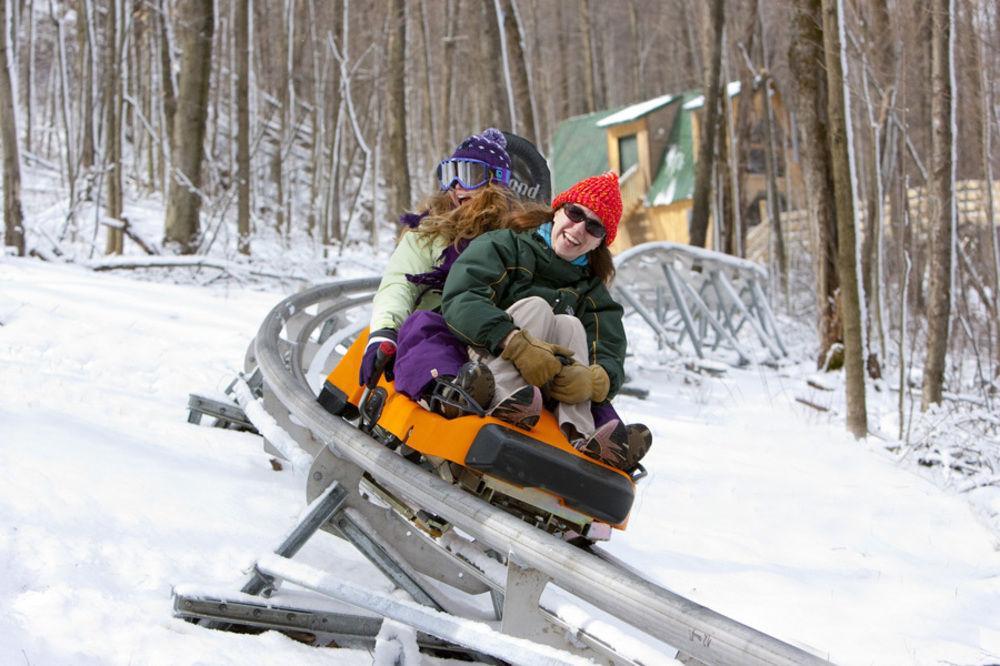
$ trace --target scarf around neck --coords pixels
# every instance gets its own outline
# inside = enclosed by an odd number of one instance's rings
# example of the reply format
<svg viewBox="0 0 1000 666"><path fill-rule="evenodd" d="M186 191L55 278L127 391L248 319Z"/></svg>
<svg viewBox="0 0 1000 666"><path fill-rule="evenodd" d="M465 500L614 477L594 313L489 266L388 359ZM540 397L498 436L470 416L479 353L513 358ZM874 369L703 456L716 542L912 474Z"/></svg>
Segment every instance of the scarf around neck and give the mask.
<svg viewBox="0 0 1000 666"><path fill-rule="evenodd" d="M553 222L548 222L541 225L537 228L537 231L550 249L552 248L552 238ZM584 254L567 263L577 266L588 266L588 259L587 254Z"/></svg>

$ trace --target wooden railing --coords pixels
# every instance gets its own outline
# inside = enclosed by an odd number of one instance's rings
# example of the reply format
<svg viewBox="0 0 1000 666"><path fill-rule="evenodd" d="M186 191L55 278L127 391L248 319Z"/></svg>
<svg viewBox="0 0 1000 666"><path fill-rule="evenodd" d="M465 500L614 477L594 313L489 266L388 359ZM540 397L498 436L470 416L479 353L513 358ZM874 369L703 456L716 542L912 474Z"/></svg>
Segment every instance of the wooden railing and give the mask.
<svg viewBox="0 0 1000 666"><path fill-rule="evenodd" d="M956 183L956 201L958 225L985 225L988 217L985 180L963 180ZM787 245L791 240L812 252L813 231L810 227L807 210L781 212L781 223ZM925 187L915 187L907 191L911 223L918 236L924 236L928 227L928 195ZM770 225L763 221L748 231L745 246L746 258L766 264L768 257L768 245L770 241ZM993 226L1000 224L1000 181L993 182L994 213ZM862 204L857 211L860 229L863 230L867 212ZM761 201L760 219L767 221L766 203ZM891 220L891 209L886 198L884 220ZM886 227L887 233L892 234L891 225Z"/></svg>

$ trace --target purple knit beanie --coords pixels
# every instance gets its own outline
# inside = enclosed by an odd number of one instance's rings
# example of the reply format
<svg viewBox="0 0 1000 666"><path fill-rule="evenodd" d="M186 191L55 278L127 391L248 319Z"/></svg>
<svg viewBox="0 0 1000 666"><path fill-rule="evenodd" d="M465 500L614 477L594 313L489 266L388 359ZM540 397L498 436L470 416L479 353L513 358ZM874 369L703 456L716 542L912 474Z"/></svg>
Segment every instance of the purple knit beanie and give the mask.
<svg viewBox="0 0 1000 666"><path fill-rule="evenodd" d="M502 132L495 128L488 128L478 135L471 135L462 142L451 156L451 159L470 159L484 162L492 167L497 167L509 170L511 166L509 156L506 150L506 139Z"/></svg>

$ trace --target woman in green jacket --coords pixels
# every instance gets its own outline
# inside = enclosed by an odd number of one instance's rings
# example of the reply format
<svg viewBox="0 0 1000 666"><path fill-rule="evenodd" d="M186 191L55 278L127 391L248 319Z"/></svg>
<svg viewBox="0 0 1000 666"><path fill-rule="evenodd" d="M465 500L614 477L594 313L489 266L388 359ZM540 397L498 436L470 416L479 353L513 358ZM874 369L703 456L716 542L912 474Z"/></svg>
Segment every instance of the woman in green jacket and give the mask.
<svg viewBox="0 0 1000 666"><path fill-rule="evenodd" d="M614 417L595 426L595 415L614 414L607 402L616 395L624 379L623 365L627 343L622 321L623 309L612 297L607 286L615 272L608 245L614 240L621 215L622 205L617 175L611 172L583 180L554 198L551 209L533 210L514 215L528 231L501 230L488 233L474 240L453 265L445 284L442 303L443 317L456 337L470 345L493 375L496 387L493 402L526 388L536 396L523 401L528 410L540 404L539 394L549 401L566 436L581 450L621 469L633 470L650 445L649 429L637 423L627 427Z"/></svg>

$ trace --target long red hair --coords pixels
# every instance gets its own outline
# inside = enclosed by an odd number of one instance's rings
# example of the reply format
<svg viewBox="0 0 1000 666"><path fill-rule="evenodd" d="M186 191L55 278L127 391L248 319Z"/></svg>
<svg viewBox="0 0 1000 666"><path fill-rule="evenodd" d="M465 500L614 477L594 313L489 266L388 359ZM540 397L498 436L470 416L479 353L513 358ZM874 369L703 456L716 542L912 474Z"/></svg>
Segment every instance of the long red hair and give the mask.
<svg viewBox="0 0 1000 666"><path fill-rule="evenodd" d="M455 207L449 191L440 192L429 197L418 209L428 213L413 232L426 238L439 237L451 244L456 244L462 240L471 240L489 231L511 228L519 231L529 229L534 226L521 226L525 223L513 213L525 210L525 204L506 187L492 183L475 190L473 195L460 206Z"/></svg>

